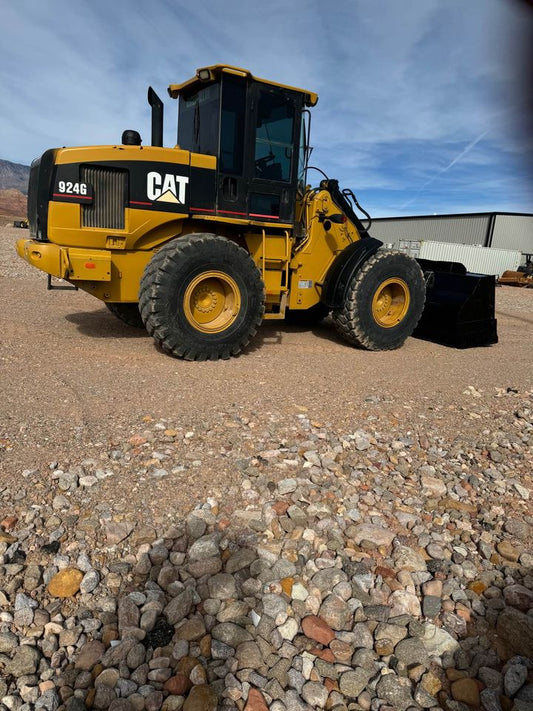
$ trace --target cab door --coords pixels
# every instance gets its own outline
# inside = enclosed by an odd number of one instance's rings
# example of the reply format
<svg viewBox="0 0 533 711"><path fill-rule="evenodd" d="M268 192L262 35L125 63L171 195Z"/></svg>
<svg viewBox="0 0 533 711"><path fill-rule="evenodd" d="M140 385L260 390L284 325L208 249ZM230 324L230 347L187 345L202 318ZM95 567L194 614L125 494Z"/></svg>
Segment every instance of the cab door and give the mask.
<svg viewBox="0 0 533 711"><path fill-rule="evenodd" d="M239 77L224 74L222 80L220 116L220 139L218 157L217 213L228 217L247 218L258 221L293 222L298 168L298 151L302 106L302 96L296 92L258 82L251 82Z"/></svg>
<svg viewBox="0 0 533 711"><path fill-rule="evenodd" d="M248 214L251 219L292 222L294 217L298 164L297 166L302 98L298 93L256 82L251 86L251 143L249 147L250 160L248 166L249 183L248 192Z"/></svg>

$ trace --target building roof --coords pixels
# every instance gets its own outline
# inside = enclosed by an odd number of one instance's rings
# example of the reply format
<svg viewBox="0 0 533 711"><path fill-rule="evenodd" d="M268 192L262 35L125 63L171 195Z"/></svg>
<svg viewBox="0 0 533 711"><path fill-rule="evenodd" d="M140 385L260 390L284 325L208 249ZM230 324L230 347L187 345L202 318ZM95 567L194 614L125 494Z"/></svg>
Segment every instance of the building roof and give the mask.
<svg viewBox="0 0 533 711"><path fill-rule="evenodd" d="M405 216L396 216L373 218L372 221L375 222L381 220L401 220L432 219L459 218L463 217L467 218L474 217L486 217L502 215L508 216L529 217L533 217L533 213L522 213L497 211L495 212L459 213L437 214Z"/></svg>

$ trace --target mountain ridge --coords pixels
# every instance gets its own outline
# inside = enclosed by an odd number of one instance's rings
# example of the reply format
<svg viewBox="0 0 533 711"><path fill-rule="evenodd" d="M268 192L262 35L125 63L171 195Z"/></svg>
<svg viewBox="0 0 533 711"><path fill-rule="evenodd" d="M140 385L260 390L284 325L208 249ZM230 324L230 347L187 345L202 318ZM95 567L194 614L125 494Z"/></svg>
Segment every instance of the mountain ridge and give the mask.
<svg viewBox="0 0 533 711"><path fill-rule="evenodd" d="M0 159L0 190L17 190L27 196L28 183L30 171L30 167L25 165L8 161L4 159Z"/></svg>
<svg viewBox="0 0 533 711"><path fill-rule="evenodd" d="M30 167L23 164L12 162L4 159L0 159L0 215L6 215L20 217L26 216L27 210L27 195Z"/></svg>

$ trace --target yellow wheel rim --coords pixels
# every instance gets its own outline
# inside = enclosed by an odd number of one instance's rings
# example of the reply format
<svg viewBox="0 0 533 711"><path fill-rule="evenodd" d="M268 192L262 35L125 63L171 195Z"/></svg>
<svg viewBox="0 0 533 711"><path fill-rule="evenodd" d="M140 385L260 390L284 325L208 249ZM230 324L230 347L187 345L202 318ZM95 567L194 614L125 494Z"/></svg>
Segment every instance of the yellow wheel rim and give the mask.
<svg viewBox="0 0 533 711"><path fill-rule="evenodd" d="M400 323L405 316L408 310L410 302L410 295L409 288L406 282L396 276L385 281L379 286L374 295L372 302L372 315L375 321L383 328L391 328Z"/></svg>
<svg viewBox="0 0 533 711"><path fill-rule="evenodd" d="M235 281L225 273L217 271L207 271L199 275L192 280L185 291L183 302L184 313L191 326L204 333L220 333L227 329L236 319L241 306L240 291Z"/></svg>

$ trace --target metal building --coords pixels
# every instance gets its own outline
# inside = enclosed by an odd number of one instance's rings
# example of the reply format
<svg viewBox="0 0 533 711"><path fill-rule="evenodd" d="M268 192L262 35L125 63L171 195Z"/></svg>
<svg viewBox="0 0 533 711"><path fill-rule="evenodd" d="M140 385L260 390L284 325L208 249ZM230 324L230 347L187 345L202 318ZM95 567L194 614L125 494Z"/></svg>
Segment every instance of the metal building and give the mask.
<svg viewBox="0 0 533 711"><path fill-rule="evenodd" d="M533 214L493 212L491 213L480 213L381 218L374 219L370 231L371 235L387 244L398 247L400 240L431 241L473 245L519 251L525 254L533 254Z"/></svg>
<svg viewBox="0 0 533 711"><path fill-rule="evenodd" d="M533 253L533 215L519 214L496 213L494 217L494 224L490 242L487 246L498 248L513 249L529 254Z"/></svg>

